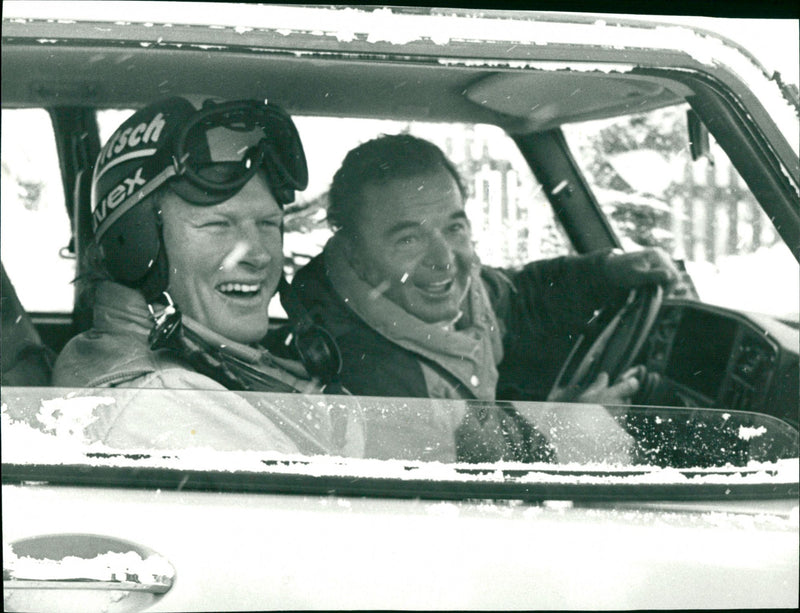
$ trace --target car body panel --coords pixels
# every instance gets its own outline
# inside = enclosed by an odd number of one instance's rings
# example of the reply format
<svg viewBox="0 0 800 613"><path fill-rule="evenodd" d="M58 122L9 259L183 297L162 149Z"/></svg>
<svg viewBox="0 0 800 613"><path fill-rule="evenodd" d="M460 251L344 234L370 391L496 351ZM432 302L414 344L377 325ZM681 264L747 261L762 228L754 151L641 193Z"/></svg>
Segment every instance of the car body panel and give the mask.
<svg viewBox="0 0 800 613"><path fill-rule="evenodd" d="M722 503L698 512L675 507L667 512L636 508L576 508L568 503L545 503L540 506L512 503L431 501L312 496L260 495L39 486L3 486L4 541L49 533L86 533L119 536L152 548L171 562L177 573L174 588L148 611L189 610L201 602L204 610L279 609L483 609L629 609L704 607L712 608L789 606L798 599L797 505L788 502L762 512L757 502L745 512L732 512Z"/></svg>
<svg viewBox="0 0 800 613"><path fill-rule="evenodd" d="M80 544L83 534L121 540L160 555L175 571L174 585L148 610L336 609L539 608L597 609L786 606L798 598L797 459L759 462L760 450L783 457L797 446L797 431L768 415L753 423L748 415L716 412L742 440L756 441L745 465L681 469L607 464L456 464L432 461L358 459L251 452L114 450L85 440L80 425L90 418L93 407L138 390L105 390L102 397L81 398L78 391L47 389L3 389L3 539L7 547L56 534ZM429 405L423 400L360 399L378 413L368 420L397 458L418 453L395 441L404 422ZM44 590L11 588L6 591L8 608ZM548 410L548 404L519 403L525 415ZM39 404L37 397L56 396Z"/></svg>

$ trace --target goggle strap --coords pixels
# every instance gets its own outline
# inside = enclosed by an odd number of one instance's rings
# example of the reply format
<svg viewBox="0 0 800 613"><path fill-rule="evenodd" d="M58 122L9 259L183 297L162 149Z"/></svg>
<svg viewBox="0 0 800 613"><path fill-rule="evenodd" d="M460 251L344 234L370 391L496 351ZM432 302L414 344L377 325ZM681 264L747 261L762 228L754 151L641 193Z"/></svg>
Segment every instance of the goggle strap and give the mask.
<svg viewBox="0 0 800 613"><path fill-rule="evenodd" d="M274 187L278 189L290 188L292 190L300 190L305 189L305 185L291 174L283 163L268 144L266 147L266 154L269 158L269 163L264 165L270 177L275 184Z"/></svg>

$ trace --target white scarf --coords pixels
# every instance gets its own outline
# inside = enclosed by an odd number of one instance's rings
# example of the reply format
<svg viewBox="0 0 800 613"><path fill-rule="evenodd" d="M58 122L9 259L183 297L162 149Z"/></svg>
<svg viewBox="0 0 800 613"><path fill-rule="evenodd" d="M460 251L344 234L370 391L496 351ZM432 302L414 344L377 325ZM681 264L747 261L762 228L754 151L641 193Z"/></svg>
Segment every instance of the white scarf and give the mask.
<svg viewBox="0 0 800 613"><path fill-rule="evenodd" d="M480 276L480 265L473 266L469 288L463 304L468 321L466 326L458 330L440 323L426 323L382 295L375 292L372 286L359 277L348 261L342 237L334 235L327 243L323 252L327 274L337 292L345 302L367 325L390 341L435 363L456 378L478 399L494 400L498 374L496 366L502 360L503 354L500 328Z"/></svg>

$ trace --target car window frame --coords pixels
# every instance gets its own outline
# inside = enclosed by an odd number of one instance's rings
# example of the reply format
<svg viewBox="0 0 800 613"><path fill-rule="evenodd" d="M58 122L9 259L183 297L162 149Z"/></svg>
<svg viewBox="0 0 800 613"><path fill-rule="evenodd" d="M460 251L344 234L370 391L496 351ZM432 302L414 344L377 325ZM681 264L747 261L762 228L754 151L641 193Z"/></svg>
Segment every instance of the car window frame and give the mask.
<svg viewBox="0 0 800 613"><path fill-rule="evenodd" d="M770 415L717 409L666 408L654 415L646 407L624 410L619 407L567 405L550 402L518 402L513 405L546 432L571 431L573 422L579 430L564 441L568 448L594 447L593 438L581 433L579 417L591 409L605 414L646 441L642 449L623 461L563 459L528 462L504 460L489 462L426 460L426 452L393 444L393 435L409 414L424 411L422 438L460 430L446 415L458 420L466 411L508 406L506 401L494 402L390 398L336 400L338 396L327 396L217 390L208 395L242 397L254 405L280 403L285 414L307 415L308 408L346 406L365 411L367 429L380 445L362 457L293 452L207 449L203 447L119 448L89 437L85 428L98 420L101 432L106 419L95 413L96 407L134 400L155 402L163 391L175 397L181 390L90 388L7 388L3 388L3 484L16 485L35 483L66 486L212 492L448 500L518 500L535 503L546 500L655 502L753 500L781 499L799 495L796 462L791 456L800 444L800 432L790 423ZM668 443L671 430L684 426L698 435L687 442L686 451L700 445L700 459L686 459L678 448L677 464L662 466L664 460L650 458L651 452ZM733 447L718 458L716 449L704 447L704 436L718 436L720 427ZM404 409L396 415L388 413L393 403ZM187 389L186 395L196 401L197 395ZM664 431L650 429L665 422ZM604 450L593 454L606 459ZM386 455L383 445L388 445L391 455ZM150 399L141 399L144 390Z"/></svg>
<svg viewBox="0 0 800 613"><path fill-rule="evenodd" d="M760 167L768 168L771 174L776 172L773 164L772 167L769 163L770 158L769 151L764 148L762 143L762 150L753 151L756 153L761 153L763 156L763 160ZM584 206L588 205L593 206L602 217L602 214L599 210L599 206L595 200L593 203L593 197L590 192L589 194L583 197L584 202ZM573 243L579 251L584 251L591 250L592 244L588 240L584 240L583 244L579 245L573 239ZM68 178L70 171L67 169L66 173L62 167L62 175L64 179L65 186L69 184ZM734 107L733 102L730 102L731 107L728 111L733 113L740 112ZM740 141L746 140L745 137L744 130L741 130L742 133L738 137ZM610 241L604 246L613 246L613 239L609 237L606 238ZM424 48L427 49L427 46L420 43L415 43L415 45L419 44L420 48ZM464 57L464 52L460 52L456 54L459 57ZM663 71L659 70L653 70L659 74L663 74ZM799 241L791 242L788 244L797 245ZM562 218L562 223L566 229L567 225L564 221ZM557 184L552 186L554 192L557 186ZM67 194L67 201L69 201L71 195ZM698 76L696 81L700 82L701 80ZM731 141L735 144L737 142L735 139ZM780 187L780 181L775 183ZM365 47L364 50L365 54L368 48ZM573 163L573 169L577 169L577 168ZM493 45L492 48L498 47L497 45ZM289 45L292 43L288 42L285 44ZM752 172L755 173L755 166ZM440 55L450 55L445 53ZM691 83L695 83L695 81L691 81ZM264 45L263 40L261 45ZM716 98L711 98L712 101ZM551 199L551 206L553 203ZM65 160L66 158L66 152L65 154ZM759 203L761 200L759 197ZM699 71L697 74L700 75ZM710 96L712 94L707 94ZM550 194L550 191L547 192ZM773 176L772 174L769 176Z"/></svg>
<svg viewBox="0 0 800 613"><path fill-rule="evenodd" d="M313 461L264 460L291 470L237 471L98 465L98 455L94 455L84 464L35 465L3 463L3 485L27 485L35 483L57 486L210 492L231 494L323 496L460 501L478 500L535 503L557 500L569 500L579 504L586 503L741 501L796 499L800 492L797 481L792 479L747 483L747 478L762 475L765 467L709 471L681 471L687 483L659 483L658 471L579 471L575 467L549 471L520 465L506 469L499 464L481 465L452 464L452 478L400 477L400 472L425 472L425 467L408 463L399 466L396 477L366 476L355 470L348 474L324 475ZM143 460L142 454L109 453L102 456L106 460ZM341 464L357 468L364 463L351 460ZM568 481L578 475L589 484ZM553 482L535 481L542 477L548 478ZM384 460L372 460L368 462L388 462Z"/></svg>

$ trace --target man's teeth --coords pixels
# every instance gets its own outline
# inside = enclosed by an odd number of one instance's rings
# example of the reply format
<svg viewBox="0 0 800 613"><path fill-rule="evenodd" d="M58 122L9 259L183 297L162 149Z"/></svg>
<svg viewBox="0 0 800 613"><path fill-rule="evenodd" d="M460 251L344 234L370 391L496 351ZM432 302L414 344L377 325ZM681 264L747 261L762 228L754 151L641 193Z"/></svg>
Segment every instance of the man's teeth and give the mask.
<svg viewBox="0 0 800 613"><path fill-rule="evenodd" d="M436 293L437 292L443 292L448 290L452 283L452 280L444 280L446 281L434 282L419 286L425 291Z"/></svg>
<svg viewBox="0 0 800 613"><path fill-rule="evenodd" d="M224 293L254 293L258 292L260 288L259 284L228 283L227 283L225 283L218 286L220 291Z"/></svg>

